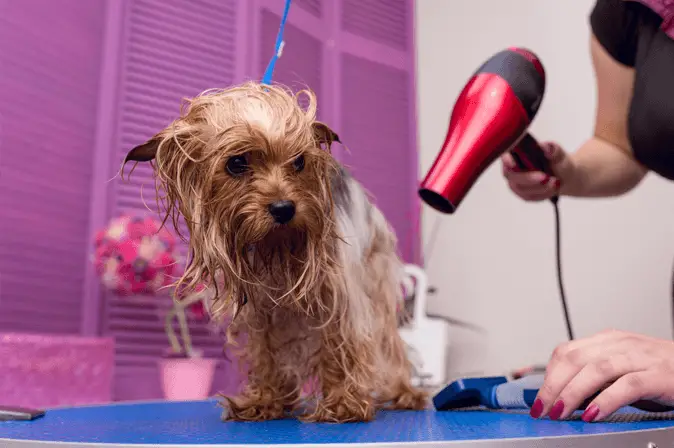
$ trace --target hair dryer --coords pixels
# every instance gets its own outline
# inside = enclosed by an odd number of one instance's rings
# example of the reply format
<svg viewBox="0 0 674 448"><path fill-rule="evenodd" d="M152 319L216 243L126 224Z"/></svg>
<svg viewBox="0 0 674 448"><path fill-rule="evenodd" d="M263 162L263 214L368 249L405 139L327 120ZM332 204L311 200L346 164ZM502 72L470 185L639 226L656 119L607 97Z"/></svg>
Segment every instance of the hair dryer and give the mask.
<svg viewBox="0 0 674 448"><path fill-rule="evenodd" d="M419 195L426 204L443 213L453 213L478 178L490 164L506 151L510 149L516 162L522 170L539 170L552 174L546 158L535 139L526 133L540 106L545 89L545 71L537 56L527 49L510 48L498 53L488 60L475 72L458 97L451 115L448 131L442 149L420 187Z"/></svg>

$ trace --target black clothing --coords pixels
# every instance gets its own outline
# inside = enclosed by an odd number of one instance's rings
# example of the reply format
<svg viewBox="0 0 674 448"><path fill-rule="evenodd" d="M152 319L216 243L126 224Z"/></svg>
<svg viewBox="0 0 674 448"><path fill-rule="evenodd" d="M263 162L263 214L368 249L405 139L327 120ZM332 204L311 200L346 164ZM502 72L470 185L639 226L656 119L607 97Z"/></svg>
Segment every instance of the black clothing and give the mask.
<svg viewBox="0 0 674 448"><path fill-rule="evenodd" d="M615 0L597 0L590 17L590 22L593 33L599 42L615 60L624 65L634 67L636 71L632 103L630 107L628 129L630 142L636 159L647 168L670 180L674 180L674 39L670 38L661 28L663 20L659 15L644 5L635 1Z"/></svg>

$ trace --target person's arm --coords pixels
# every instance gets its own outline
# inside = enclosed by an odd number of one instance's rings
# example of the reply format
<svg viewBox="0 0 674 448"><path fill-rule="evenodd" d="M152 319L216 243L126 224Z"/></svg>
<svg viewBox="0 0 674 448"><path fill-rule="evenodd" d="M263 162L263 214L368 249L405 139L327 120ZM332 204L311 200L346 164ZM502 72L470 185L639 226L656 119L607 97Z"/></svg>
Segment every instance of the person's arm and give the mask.
<svg viewBox="0 0 674 448"><path fill-rule="evenodd" d="M621 195L631 190L639 184L648 171L636 161L632 153L628 135L628 117L632 96L635 73L634 69L616 62L607 52L593 35L590 43L593 66L596 75L597 91L597 107L595 123L594 136L585 143L574 153L569 155L575 168L573 177L562 184L560 193L567 196L588 197L604 197Z"/></svg>

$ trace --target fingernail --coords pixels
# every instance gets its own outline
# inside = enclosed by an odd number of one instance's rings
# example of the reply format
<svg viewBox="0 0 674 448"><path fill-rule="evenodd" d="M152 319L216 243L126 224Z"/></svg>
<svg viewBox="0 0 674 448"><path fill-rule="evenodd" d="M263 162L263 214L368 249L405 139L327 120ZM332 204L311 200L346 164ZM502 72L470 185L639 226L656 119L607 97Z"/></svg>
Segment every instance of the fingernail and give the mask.
<svg viewBox="0 0 674 448"><path fill-rule="evenodd" d="M587 408L582 415L581 418L584 422L589 423L594 421L597 417L599 413L599 409L597 405L593 404Z"/></svg>
<svg viewBox="0 0 674 448"><path fill-rule="evenodd" d="M543 410L543 403L540 399L536 399L530 410L530 415L531 417L536 419L540 417Z"/></svg>
<svg viewBox="0 0 674 448"><path fill-rule="evenodd" d="M564 410L564 405L563 401L559 400L553 406L548 415L551 420L556 420L560 417Z"/></svg>
<svg viewBox="0 0 674 448"><path fill-rule="evenodd" d="M549 181L550 180L549 176L545 175L544 175L543 179L540 182L541 185L546 185Z"/></svg>
<svg viewBox="0 0 674 448"><path fill-rule="evenodd" d="M554 187L556 190L560 190L559 189L561 185L561 181L559 179L555 179L554 183Z"/></svg>
<svg viewBox="0 0 674 448"><path fill-rule="evenodd" d="M543 184L548 181L548 177L545 173L539 172L534 174L534 179L537 181Z"/></svg>

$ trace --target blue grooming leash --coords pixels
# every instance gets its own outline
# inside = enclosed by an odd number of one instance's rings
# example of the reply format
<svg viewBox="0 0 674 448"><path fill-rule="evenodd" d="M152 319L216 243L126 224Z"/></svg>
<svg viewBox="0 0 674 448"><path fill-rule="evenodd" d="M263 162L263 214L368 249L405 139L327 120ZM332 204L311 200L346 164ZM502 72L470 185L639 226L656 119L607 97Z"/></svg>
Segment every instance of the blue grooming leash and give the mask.
<svg viewBox="0 0 674 448"><path fill-rule="evenodd" d="M279 30L277 35L275 47L275 51L267 67L261 82L268 85L271 84L274 69L276 62L280 56L284 45L283 36L285 26L291 2L291 0L286 0L284 11L281 21Z"/></svg>

